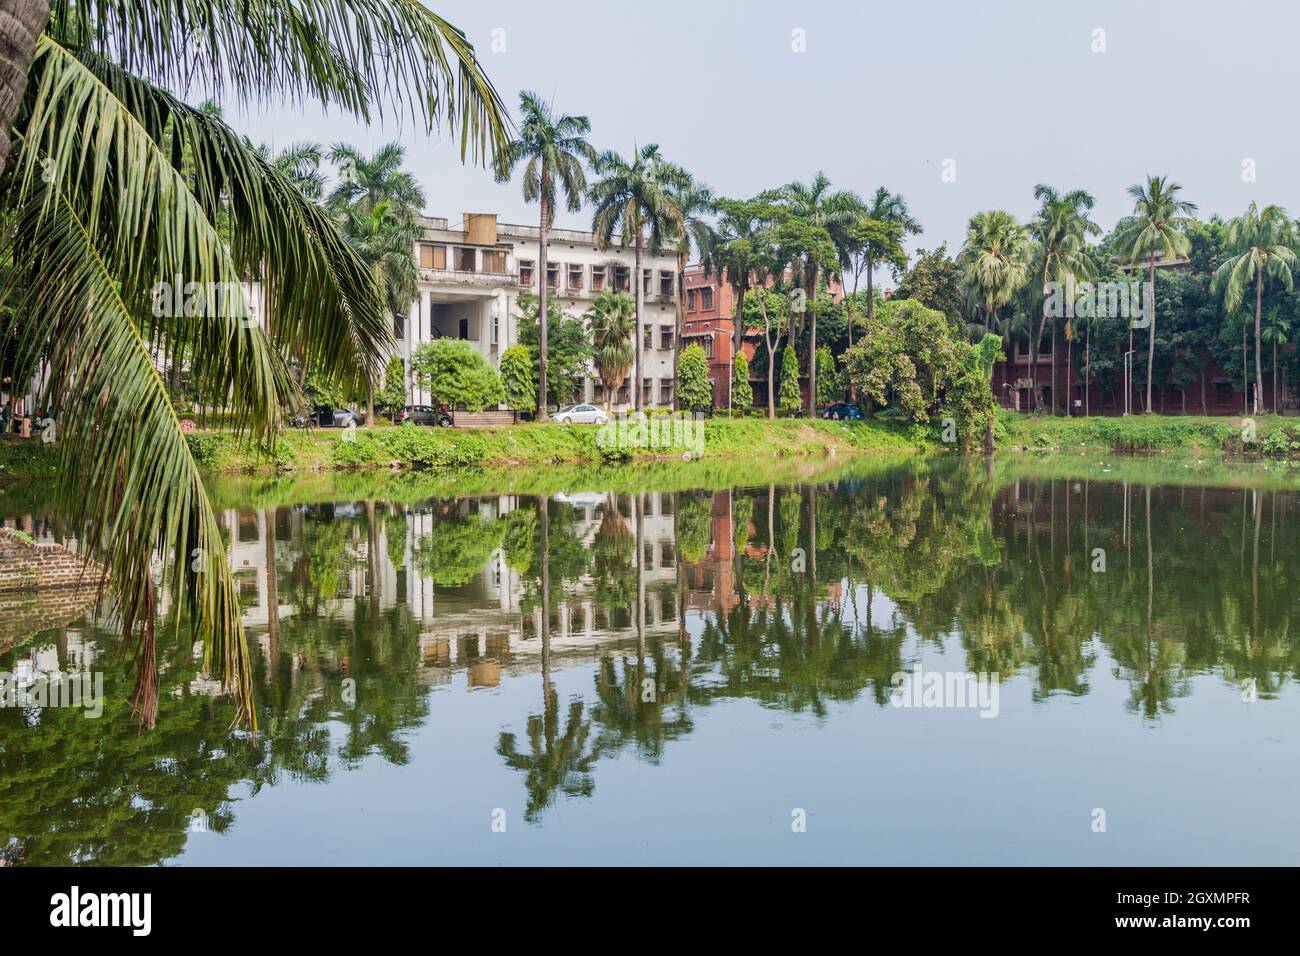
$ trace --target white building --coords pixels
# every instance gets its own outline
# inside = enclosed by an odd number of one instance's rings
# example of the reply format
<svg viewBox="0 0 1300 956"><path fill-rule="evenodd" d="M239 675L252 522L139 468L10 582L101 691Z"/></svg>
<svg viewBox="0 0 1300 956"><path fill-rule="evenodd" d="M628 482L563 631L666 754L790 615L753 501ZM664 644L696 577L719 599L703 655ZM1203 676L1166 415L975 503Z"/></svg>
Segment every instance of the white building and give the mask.
<svg viewBox="0 0 1300 956"><path fill-rule="evenodd" d="M407 372L412 403L427 404L430 396L413 386L410 376L412 354L421 343L441 336L467 340L496 367L505 349L518 342L519 296L539 293L539 227L498 223L494 214L466 214L455 229L444 219L423 217L423 233L416 250L419 269L418 296L407 317L394 331ZM612 289L632 292L633 248L599 250L594 233L553 228L549 233L547 278L551 295L570 316L581 317L601 290ZM631 380L641 378L645 407L671 406L674 388L673 363L676 315L674 254L653 255L643 255L643 303L644 369L633 371L613 399L615 409L632 406ZM571 400L604 405L607 396L593 368Z"/></svg>

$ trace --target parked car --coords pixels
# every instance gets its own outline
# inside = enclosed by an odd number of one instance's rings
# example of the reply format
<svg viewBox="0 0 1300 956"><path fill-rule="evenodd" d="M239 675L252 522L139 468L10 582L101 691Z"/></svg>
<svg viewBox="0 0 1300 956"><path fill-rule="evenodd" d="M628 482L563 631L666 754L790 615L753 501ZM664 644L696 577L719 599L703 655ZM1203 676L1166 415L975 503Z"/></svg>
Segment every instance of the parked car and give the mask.
<svg viewBox="0 0 1300 956"><path fill-rule="evenodd" d="M593 405L587 404L576 404L559 409L553 417L562 424L605 424L608 420L608 415L602 410Z"/></svg>
<svg viewBox="0 0 1300 956"><path fill-rule="evenodd" d="M823 412L823 418L835 420L859 420L864 417L860 406L849 402L839 402L827 406Z"/></svg>
<svg viewBox="0 0 1300 956"><path fill-rule="evenodd" d="M397 425L419 425L443 427L450 427L453 423L453 418L449 408L444 404L439 406L427 405L406 405L398 413L395 419Z"/></svg>
<svg viewBox="0 0 1300 956"><path fill-rule="evenodd" d="M343 408L337 409L326 407L320 407L306 414L294 417L290 423L293 427L301 428L308 427L332 427L345 428L353 425L360 426L365 424L365 414L350 408Z"/></svg>

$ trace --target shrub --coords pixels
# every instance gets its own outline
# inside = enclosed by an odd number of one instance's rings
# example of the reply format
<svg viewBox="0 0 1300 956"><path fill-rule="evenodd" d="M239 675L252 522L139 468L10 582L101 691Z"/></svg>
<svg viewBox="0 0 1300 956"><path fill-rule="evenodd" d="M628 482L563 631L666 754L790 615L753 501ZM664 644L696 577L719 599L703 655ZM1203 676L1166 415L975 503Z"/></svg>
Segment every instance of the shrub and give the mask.
<svg viewBox="0 0 1300 956"><path fill-rule="evenodd" d="M501 379L496 370L465 340L441 338L418 345L413 360L416 381L422 389L429 393L434 403L444 403L452 407L463 407L472 412L480 411L487 406L501 403L505 397Z"/></svg>
<svg viewBox="0 0 1300 956"><path fill-rule="evenodd" d="M679 407L684 410L697 410L711 408L713 399L712 388L708 375L707 359L703 348L697 343L689 346L680 354L677 377L677 394Z"/></svg>

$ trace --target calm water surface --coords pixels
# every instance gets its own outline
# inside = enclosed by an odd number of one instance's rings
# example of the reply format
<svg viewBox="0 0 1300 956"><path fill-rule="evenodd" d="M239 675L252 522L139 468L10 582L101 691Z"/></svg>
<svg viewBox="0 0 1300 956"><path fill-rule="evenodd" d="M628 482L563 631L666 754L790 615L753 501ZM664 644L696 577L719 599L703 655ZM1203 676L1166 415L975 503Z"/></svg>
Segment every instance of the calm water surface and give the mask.
<svg viewBox="0 0 1300 956"><path fill-rule="evenodd" d="M122 703L131 689L108 620L66 605L0 607L0 671L24 674L80 668L104 671L108 704L98 721L73 710L0 709L0 853L24 864L862 863L871 864L1294 864L1300 849L1300 695L1296 689L1300 498L1290 490L1126 480L1097 462L1078 478L952 461L857 466L822 480L766 482L759 469L733 488L607 492L576 479L563 493L391 498L243 485L224 494L223 518L253 651L260 735L230 729L233 714L185 637L160 637L162 700L156 730L140 732ZM987 675L996 706L895 706L897 674ZM61 526L36 503L0 498L0 515L54 541Z"/></svg>

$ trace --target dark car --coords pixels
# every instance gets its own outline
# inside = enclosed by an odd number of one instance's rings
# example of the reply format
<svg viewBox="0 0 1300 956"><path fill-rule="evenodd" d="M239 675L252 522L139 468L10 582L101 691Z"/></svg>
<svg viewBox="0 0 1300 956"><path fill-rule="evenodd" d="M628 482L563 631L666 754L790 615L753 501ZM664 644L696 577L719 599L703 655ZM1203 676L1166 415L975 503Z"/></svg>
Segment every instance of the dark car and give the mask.
<svg viewBox="0 0 1300 956"><path fill-rule="evenodd" d="M452 415L446 405L437 406L427 405L407 405L400 410L395 419L396 423L400 425L420 425L444 427L450 427L453 423Z"/></svg>
<svg viewBox="0 0 1300 956"><path fill-rule="evenodd" d="M337 409L326 407L321 407L312 411L305 416L298 416L291 420L291 424L295 427L332 427L345 428L353 425L360 426L365 424L365 414L350 408L343 408Z"/></svg>
<svg viewBox="0 0 1300 956"><path fill-rule="evenodd" d="M848 402L838 402L826 407L823 412L823 418L835 420L859 420L863 418L862 410L858 405Z"/></svg>

